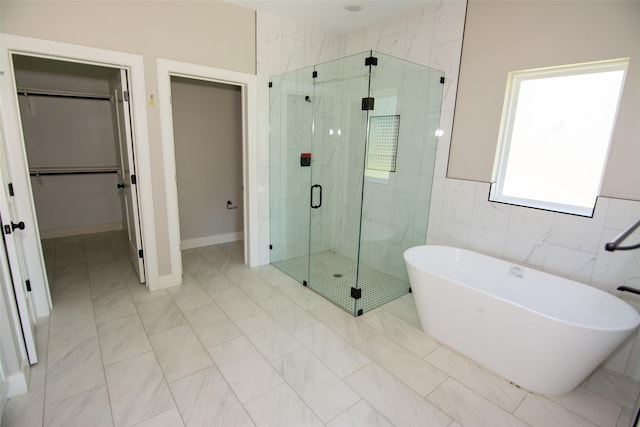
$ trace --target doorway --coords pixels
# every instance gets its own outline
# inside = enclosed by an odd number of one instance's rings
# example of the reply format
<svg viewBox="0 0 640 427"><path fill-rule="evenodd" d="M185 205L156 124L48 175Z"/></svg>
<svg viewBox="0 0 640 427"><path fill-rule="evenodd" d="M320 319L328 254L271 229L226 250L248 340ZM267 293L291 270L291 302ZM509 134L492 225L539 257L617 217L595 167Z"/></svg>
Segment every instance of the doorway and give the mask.
<svg viewBox="0 0 640 427"><path fill-rule="evenodd" d="M131 128L127 71L117 68L14 54L12 59L23 136L39 233L43 240L64 237L78 236L110 231L120 231L126 234L131 261L142 284L145 280L144 262L140 228L133 141ZM50 281L52 268L44 250L45 259Z"/></svg>
<svg viewBox="0 0 640 427"><path fill-rule="evenodd" d="M182 250L241 240L243 236L242 155L242 92L239 86L191 78L171 76L171 97L180 225L180 240Z"/></svg>

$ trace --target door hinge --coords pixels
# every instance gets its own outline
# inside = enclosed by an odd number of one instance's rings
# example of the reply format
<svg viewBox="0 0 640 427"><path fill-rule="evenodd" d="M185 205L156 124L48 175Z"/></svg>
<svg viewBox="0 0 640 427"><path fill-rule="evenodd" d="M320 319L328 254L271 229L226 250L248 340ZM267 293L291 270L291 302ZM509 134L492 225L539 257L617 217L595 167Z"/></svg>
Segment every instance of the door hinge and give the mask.
<svg viewBox="0 0 640 427"><path fill-rule="evenodd" d="M362 111L373 110L374 110L374 98L369 97L367 98L362 98Z"/></svg>
<svg viewBox="0 0 640 427"><path fill-rule="evenodd" d="M269 82L268 85L269 88L272 88L273 87L273 83L271 82Z"/></svg>
<svg viewBox="0 0 640 427"><path fill-rule="evenodd" d="M312 73L312 78L317 78L318 76L318 72L314 70Z"/></svg>
<svg viewBox="0 0 640 427"><path fill-rule="evenodd" d="M31 287L30 280L26 280L25 283L27 292L31 292Z"/></svg>
<svg viewBox="0 0 640 427"><path fill-rule="evenodd" d="M440 83L443 84L445 83L445 77L440 77Z"/></svg>
<svg viewBox="0 0 640 427"><path fill-rule="evenodd" d="M7 235L12 233L12 229L10 225L4 225L4 233L7 234Z"/></svg>
<svg viewBox="0 0 640 427"><path fill-rule="evenodd" d="M135 184L133 185L137 184L137 180L136 175L131 175L131 184Z"/></svg>
<svg viewBox="0 0 640 427"><path fill-rule="evenodd" d="M138 250L138 257L141 259L143 259L143 249L139 249L141 250Z"/></svg>
<svg viewBox="0 0 640 427"><path fill-rule="evenodd" d="M8 188L9 194L10 196L14 196L14 192L13 185L12 183L8 183Z"/></svg>
<svg viewBox="0 0 640 427"><path fill-rule="evenodd" d="M366 58L365 59L365 66L377 66L378 64L378 58L373 56L371 56Z"/></svg>
<svg viewBox="0 0 640 427"><path fill-rule="evenodd" d="M123 94L123 98L125 102L129 102L129 93L128 91L124 91Z"/></svg>
<svg viewBox="0 0 640 427"><path fill-rule="evenodd" d="M270 251L271 250L273 250L273 246L271 243L269 246Z"/></svg>
<svg viewBox="0 0 640 427"><path fill-rule="evenodd" d="M361 288L357 289L352 287L351 290L351 297L357 300L358 299L360 299L362 295L362 290Z"/></svg>

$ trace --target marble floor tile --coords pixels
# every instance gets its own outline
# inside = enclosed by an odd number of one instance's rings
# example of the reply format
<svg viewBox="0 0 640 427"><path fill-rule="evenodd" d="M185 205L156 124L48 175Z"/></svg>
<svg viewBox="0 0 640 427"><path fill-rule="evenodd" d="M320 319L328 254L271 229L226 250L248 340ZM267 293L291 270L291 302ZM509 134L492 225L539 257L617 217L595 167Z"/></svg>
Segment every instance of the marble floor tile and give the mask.
<svg viewBox="0 0 640 427"><path fill-rule="evenodd" d="M138 315L135 314L130 316L122 317L101 323L97 325L98 333L102 355L103 364L107 365L150 351L152 348Z"/></svg>
<svg viewBox="0 0 640 427"><path fill-rule="evenodd" d="M218 267L219 271L225 275L233 284L238 284L241 279L247 276L252 274L250 267L240 263L236 260L232 258L226 258Z"/></svg>
<svg viewBox="0 0 640 427"><path fill-rule="evenodd" d="M322 427L323 424L295 393L291 389L287 384L282 384L245 403L245 408L256 423L257 427Z"/></svg>
<svg viewBox="0 0 640 427"><path fill-rule="evenodd" d="M195 333L206 348L214 346L238 337L242 336L242 333L235 323L231 321L216 303L212 302L211 304L204 306L185 312L184 315Z"/></svg>
<svg viewBox="0 0 640 427"><path fill-rule="evenodd" d="M209 367L169 384L174 397L186 426L255 426L252 421L218 369L214 367Z"/></svg>
<svg viewBox="0 0 640 427"><path fill-rule="evenodd" d="M354 317L338 307L332 304L325 304L310 311L310 313L328 327L353 345L357 345L378 334L379 332L358 318Z"/></svg>
<svg viewBox="0 0 640 427"><path fill-rule="evenodd" d="M46 373L45 398L45 405L51 404L104 384L105 380L98 341L97 337L83 339L77 343L56 347L49 350Z"/></svg>
<svg viewBox="0 0 640 427"><path fill-rule="evenodd" d="M183 277L183 281L182 285L169 288L166 290L173 299L176 304L182 312L190 310L209 304L213 302L209 296L189 275L185 274Z"/></svg>
<svg viewBox="0 0 640 427"><path fill-rule="evenodd" d="M267 360L271 360L303 346L297 340L281 326L267 313L261 311L254 315L243 318L235 322L243 333L253 344Z"/></svg>
<svg viewBox="0 0 640 427"><path fill-rule="evenodd" d="M195 249L188 249L182 251L182 262L183 270L191 274L195 273L211 265L203 256L202 256L200 252Z"/></svg>
<svg viewBox="0 0 640 427"><path fill-rule="evenodd" d="M126 284L134 303L142 302L147 301L160 297L164 297L168 296L166 290L162 289L153 291L149 291L145 284L139 283L138 279L136 278L132 280L130 279L126 280Z"/></svg>
<svg viewBox="0 0 640 427"><path fill-rule="evenodd" d="M284 381L278 373L244 336L207 349L213 360L241 402L245 402L271 389Z"/></svg>
<svg viewBox="0 0 640 427"><path fill-rule="evenodd" d="M623 409L622 405L615 403L607 398L582 387L578 387L573 391L567 394L560 396L551 396L547 398L600 426L614 426L619 418L620 414Z"/></svg>
<svg viewBox="0 0 640 427"><path fill-rule="evenodd" d="M159 414L175 406L174 402L159 365L153 352L149 352L129 358L105 367L107 383L115 426L130 426Z"/></svg>
<svg viewBox="0 0 640 427"><path fill-rule="evenodd" d="M640 393L640 385L639 385L620 375L603 369L597 369L591 376L587 383L586 388L611 400L615 400L616 402L620 402L623 406L632 409L634 409Z"/></svg>
<svg viewBox="0 0 640 427"><path fill-rule="evenodd" d="M89 302L86 302L87 306L73 310L73 309L66 313L61 313L54 308L50 316L49 337L49 349L76 343L85 339L98 336L93 311Z"/></svg>
<svg viewBox="0 0 640 427"><path fill-rule="evenodd" d="M485 399L465 386L450 378L427 397L427 400L458 422L466 427L479 427L490 426L494 427L505 426L525 427L528 425L501 408Z"/></svg>
<svg viewBox="0 0 640 427"><path fill-rule="evenodd" d="M288 280L278 283L274 285L281 293L285 295L304 310L310 310L330 303L326 299L307 288L300 283L289 277Z"/></svg>
<svg viewBox="0 0 640 427"><path fill-rule="evenodd" d="M221 259L223 259L227 256L223 250L217 245L211 245L209 246L196 248L196 251L202 256L210 263L213 263Z"/></svg>
<svg viewBox="0 0 640 427"><path fill-rule="evenodd" d="M208 266L208 267L195 273L193 276L195 282L199 284L207 294L211 295L216 292L235 287L235 285L223 274L216 268L212 266Z"/></svg>
<svg viewBox="0 0 640 427"><path fill-rule="evenodd" d="M290 276L287 275L280 270L273 266L269 264L265 265L252 268L252 271L270 284L275 285L290 280Z"/></svg>
<svg viewBox="0 0 640 427"><path fill-rule="evenodd" d="M58 427L84 427L88 426L97 427L108 427L113 426L110 405L106 387L103 385L98 387L46 406L44 416L44 427Z"/></svg>
<svg viewBox="0 0 640 427"><path fill-rule="evenodd" d="M258 276L257 274L251 272L245 276L240 277L236 285L240 289L253 300L257 302L278 295L280 291Z"/></svg>
<svg viewBox="0 0 640 427"><path fill-rule="evenodd" d="M325 425L328 427L393 427L393 425L374 409L364 400L361 400Z"/></svg>
<svg viewBox="0 0 640 427"><path fill-rule="evenodd" d="M1 422L2 427L41 427L43 424L45 387L45 381L46 371L43 369L36 370L32 369L30 378L29 389L27 393L10 398L6 404Z"/></svg>
<svg viewBox="0 0 640 427"><path fill-rule="evenodd" d="M341 337L321 323L315 323L309 327L295 332L294 336L320 360L341 378L346 377L369 363L370 359Z"/></svg>
<svg viewBox="0 0 640 427"><path fill-rule="evenodd" d="M413 353L383 335L377 335L357 346L359 350L403 382L423 397L430 393L434 390L448 378L447 375Z"/></svg>
<svg viewBox="0 0 640 427"><path fill-rule="evenodd" d="M440 346L438 342L428 336L420 329L408 323L384 309L381 309L363 319L363 321L420 357L423 357L436 349Z"/></svg>
<svg viewBox="0 0 640 427"><path fill-rule="evenodd" d="M137 309L147 334L151 334L182 325L187 323L176 305L168 294L162 296L149 300L147 300L136 303Z"/></svg>
<svg viewBox="0 0 640 427"><path fill-rule="evenodd" d="M120 290L103 294L96 298L93 303L96 322L98 323L138 313L130 296L127 287Z"/></svg>
<svg viewBox="0 0 640 427"><path fill-rule="evenodd" d="M309 314L284 295L281 294L270 298L258 301L259 306L268 313L283 327L289 332L293 332L307 327L318 322L318 320Z"/></svg>
<svg viewBox="0 0 640 427"><path fill-rule="evenodd" d="M178 409L174 407L155 416L151 417L146 420L136 424L132 427L184 427L184 424Z"/></svg>
<svg viewBox="0 0 640 427"><path fill-rule="evenodd" d="M125 279L120 275L117 277L106 277L100 276L97 278L90 278L90 286L92 297L94 300L98 298L104 294L122 290L126 289L127 287Z"/></svg>
<svg viewBox="0 0 640 427"><path fill-rule="evenodd" d="M286 354L272 361L272 364L290 386L323 422L329 421L347 409L360 400L360 396L349 387L305 348L301 348Z"/></svg>
<svg viewBox="0 0 640 427"><path fill-rule="evenodd" d="M170 382L203 369L213 364L207 352L200 342L195 334L188 325L182 325L149 336L150 341L162 369L167 380Z"/></svg>
<svg viewBox="0 0 640 427"><path fill-rule="evenodd" d="M442 347L425 357L425 360L445 373L492 402L501 407L509 412L513 412L523 400L528 392L515 386L508 381L494 374L487 369L464 356L446 347Z"/></svg>
<svg viewBox="0 0 640 427"><path fill-rule="evenodd" d="M439 409L416 393L375 363L370 364L346 378L346 382L368 402L375 409L395 426L399 427L428 426L433 427L450 425L451 418Z"/></svg>
<svg viewBox="0 0 640 427"><path fill-rule="evenodd" d="M513 414L533 427L595 427L596 425L555 403L541 396L533 394L529 394ZM616 424L610 424L612 427Z"/></svg>
<svg viewBox="0 0 640 427"><path fill-rule="evenodd" d="M234 287L232 288L216 292L211 295L215 301L231 320L236 320L253 315L261 311L258 305L239 289Z"/></svg>
<svg viewBox="0 0 640 427"><path fill-rule="evenodd" d="M415 306L412 292L384 305L384 309L390 312L401 319L419 329L421 329L421 327Z"/></svg>

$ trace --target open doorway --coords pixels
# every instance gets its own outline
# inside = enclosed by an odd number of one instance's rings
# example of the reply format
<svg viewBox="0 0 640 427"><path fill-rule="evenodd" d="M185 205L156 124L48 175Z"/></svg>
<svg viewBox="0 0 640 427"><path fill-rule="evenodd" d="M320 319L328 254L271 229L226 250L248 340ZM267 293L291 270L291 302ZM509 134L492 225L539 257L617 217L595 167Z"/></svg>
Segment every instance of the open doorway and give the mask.
<svg viewBox="0 0 640 427"><path fill-rule="evenodd" d="M243 168L242 155L243 133L242 110L242 92L240 86L191 78L171 76L171 100L179 214L181 247L183 251L199 247L242 240L243 236Z"/></svg>
<svg viewBox="0 0 640 427"><path fill-rule="evenodd" d="M49 282L53 279L53 253L51 239L68 238L99 233L121 231L122 253L128 255L141 283L146 281L141 238L133 144L129 106L128 76L125 69L13 54L13 64L20 116L33 198Z"/></svg>

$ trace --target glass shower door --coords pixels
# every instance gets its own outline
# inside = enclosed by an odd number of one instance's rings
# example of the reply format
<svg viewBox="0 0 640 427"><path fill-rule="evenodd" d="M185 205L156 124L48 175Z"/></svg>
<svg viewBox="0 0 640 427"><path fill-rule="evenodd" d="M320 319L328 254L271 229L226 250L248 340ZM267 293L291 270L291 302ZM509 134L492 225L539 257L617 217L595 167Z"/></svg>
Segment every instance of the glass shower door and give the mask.
<svg viewBox="0 0 640 427"><path fill-rule="evenodd" d="M310 96L312 92L312 66L304 69L273 77L270 81L269 93L270 97L270 170L270 256L271 264L301 283L308 281L309 243L309 188L311 180L311 167L301 165L301 153L311 152L311 139L313 111Z"/></svg>
<svg viewBox="0 0 640 427"><path fill-rule="evenodd" d="M352 295L352 289L357 293L358 263L365 149L367 122L367 111L362 111L362 99L367 97L369 85L369 67L364 65L367 54L359 54L316 66L311 103L313 107L313 130L311 143L312 163L310 192L309 287L352 314L356 314L356 300Z"/></svg>

